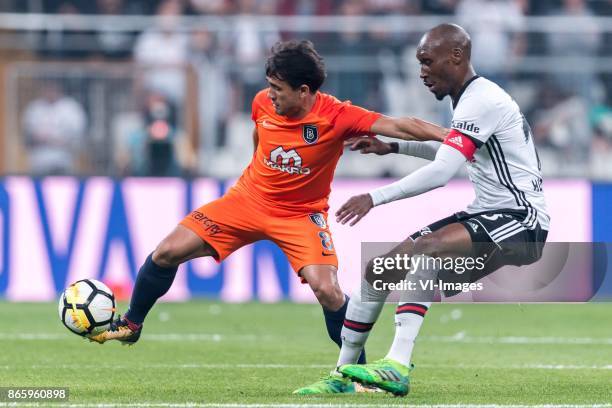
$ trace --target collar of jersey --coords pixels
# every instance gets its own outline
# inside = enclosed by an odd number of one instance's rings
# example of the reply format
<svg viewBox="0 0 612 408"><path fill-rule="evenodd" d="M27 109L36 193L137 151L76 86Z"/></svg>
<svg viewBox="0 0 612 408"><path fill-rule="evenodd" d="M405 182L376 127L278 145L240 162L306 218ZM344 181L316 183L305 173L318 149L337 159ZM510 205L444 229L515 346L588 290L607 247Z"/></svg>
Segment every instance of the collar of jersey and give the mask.
<svg viewBox="0 0 612 408"><path fill-rule="evenodd" d="M472 82L480 77L479 75L475 75L466 81L460 90L456 98L452 100L453 108L454 109L455 109L461 97L467 88Z"/></svg>

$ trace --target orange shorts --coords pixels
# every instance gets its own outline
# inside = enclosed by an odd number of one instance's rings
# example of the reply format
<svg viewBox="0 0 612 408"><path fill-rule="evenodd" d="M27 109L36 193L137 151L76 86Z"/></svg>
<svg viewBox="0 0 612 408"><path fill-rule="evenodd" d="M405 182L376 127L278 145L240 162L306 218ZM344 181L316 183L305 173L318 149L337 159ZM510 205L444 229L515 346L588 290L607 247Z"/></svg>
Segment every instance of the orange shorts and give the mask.
<svg viewBox="0 0 612 408"><path fill-rule="evenodd" d="M217 251L216 261L221 261L241 247L259 240L270 240L277 244L287 257L296 274L305 266L320 264L337 266L338 262L327 220L327 213L288 213L281 216L257 203L245 193L232 188L224 196L193 211L179 223L194 232Z"/></svg>

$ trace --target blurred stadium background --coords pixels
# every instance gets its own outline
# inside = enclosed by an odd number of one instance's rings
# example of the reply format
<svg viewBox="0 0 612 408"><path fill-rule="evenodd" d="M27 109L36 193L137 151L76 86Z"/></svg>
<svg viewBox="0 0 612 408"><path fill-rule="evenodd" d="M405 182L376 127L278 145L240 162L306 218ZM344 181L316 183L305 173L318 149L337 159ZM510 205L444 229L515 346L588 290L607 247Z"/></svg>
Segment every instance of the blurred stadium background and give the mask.
<svg viewBox="0 0 612 408"><path fill-rule="evenodd" d="M250 103L255 92L264 87L264 62L270 46L280 39L305 38L312 40L325 58L329 70L324 90L354 103L392 115L413 115L446 125L450 118L449 102L437 102L419 80L414 48L422 33L439 22L452 21L464 25L473 37L473 60L478 72L500 83L516 99L532 125L546 176L545 189L553 217L551 241L611 241L612 149L612 1L560 0L146 0L3 0L0 4L0 171L5 175L0 184L1 241L0 250L0 294L11 300L52 300L68 282L84 277L100 278L111 284L122 298L127 297L141 261L186 212L222 194L249 162L252 153ZM185 266L168 298L181 299L202 294L226 300L313 300L297 282L284 257L271 243L262 242L239 251L222 266L203 259ZM360 241L402 240L406 234L461 208L472 199L470 183L460 179L447 188L376 211L355 229L334 226L335 241L340 253L342 283L350 291L358 281ZM379 158L347 153L340 162L331 198L331 212L349 196L385 182L384 177L401 177L424 163L419 159L402 156Z"/></svg>
<svg viewBox="0 0 612 408"><path fill-rule="evenodd" d="M250 101L255 92L265 86L263 64L270 46L279 39L310 38L326 59L329 75L324 90L360 105L393 115L414 115L445 124L450 117L447 103L437 103L420 83L414 49L423 32L439 22L452 21L466 26L474 41L473 59L478 72L505 86L521 106L533 128L547 176L612 180L612 2L605 0L119 0L5 0L1 2L0 31L2 107L2 170L8 174L136 176L203 176L224 178L238 176L249 159ZM401 176L416 165L404 157L377 162L356 155L341 161L339 176Z"/></svg>
<svg viewBox="0 0 612 408"><path fill-rule="evenodd" d="M516 99L531 124L543 163L545 192L553 219L549 241L581 242L612 241L612 0L0 0L0 300L0 386L70 386L75 402L162 404L176 402L228 403L296 403L289 391L312 381L335 361L337 350L327 339L318 306L267 302L313 302L312 293L295 278L283 254L269 241L242 248L222 264L200 259L184 265L166 299L181 301L155 306L142 341L130 353L113 345L98 348L82 345L59 324L54 304L23 301L52 302L70 282L86 277L104 280L123 301L128 297L139 266L156 244L190 210L223 194L248 163L252 154L250 100L265 85L263 64L270 46L279 39L308 38L325 57L329 75L323 90L360 105L392 115L412 115L445 125L450 119L449 101L437 102L419 80L414 48L422 33L439 22L460 22L473 36L473 61L478 72L501 84ZM610 304L568 305L445 305L433 307L415 356L418 368L411 403L479 403L610 404ZM353 229L330 222L339 256L341 285L348 293L358 285L361 242L399 240L420 227L463 208L474 197L470 183L460 177L443 189L377 209ZM347 152L340 162L330 201L332 213L347 198L410 172L424 162L404 156L365 157ZM393 319L389 308L369 344L370 356L379 357L390 343ZM593 285L589 262L577 266L567 290ZM597 295L612 298L612 279L608 276ZM379 407L405 402L387 397ZM258 301L246 307L219 303ZM204 295L213 301L182 301ZM364 401L381 404L375 396ZM361 396L343 401L362 402Z"/></svg>

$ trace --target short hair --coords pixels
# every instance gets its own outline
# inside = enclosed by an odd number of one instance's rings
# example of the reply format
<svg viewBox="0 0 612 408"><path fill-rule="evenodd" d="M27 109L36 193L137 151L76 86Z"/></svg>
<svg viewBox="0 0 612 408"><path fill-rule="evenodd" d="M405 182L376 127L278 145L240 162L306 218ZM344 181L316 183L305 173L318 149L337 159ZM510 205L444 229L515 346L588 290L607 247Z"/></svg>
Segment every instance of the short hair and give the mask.
<svg viewBox="0 0 612 408"><path fill-rule="evenodd" d="M296 40L292 40L284 42L279 42L274 45L271 50L271 54L268 58L266 64L266 75L286 82L295 90L305 83L314 94L322 85L326 77L326 69L322 58L315 49L312 42L305 40L300 41Z"/></svg>

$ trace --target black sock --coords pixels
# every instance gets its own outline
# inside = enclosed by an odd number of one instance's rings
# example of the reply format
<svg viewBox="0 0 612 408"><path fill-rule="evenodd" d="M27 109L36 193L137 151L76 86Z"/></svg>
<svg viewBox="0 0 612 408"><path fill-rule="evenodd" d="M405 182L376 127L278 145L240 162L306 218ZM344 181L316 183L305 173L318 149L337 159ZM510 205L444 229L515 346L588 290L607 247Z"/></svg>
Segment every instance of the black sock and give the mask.
<svg viewBox="0 0 612 408"><path fill-rule="evenodd" d="M336 311L331 311L327 309L323 308L324 317L329 337L333 341L341 348L342 344L341 333L349 301L349 297L345 294L345 302L341 308ZM358 362L358 364L365 364L366 362L365 348L360 355Z"/></svg>
<svg viewBox="0 0 612 408"><path fill-rule="evenodd" d="M152 259L152 254L150 254L141 267L137 276L132 295L128 312L126 314L130 321L137 324L142 324L146 316L157 300L167 292L171 286L175 277L178 267L164 268L156 264Z"/></svg>

